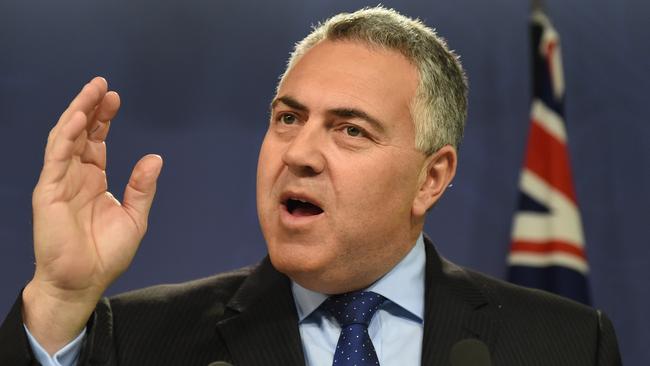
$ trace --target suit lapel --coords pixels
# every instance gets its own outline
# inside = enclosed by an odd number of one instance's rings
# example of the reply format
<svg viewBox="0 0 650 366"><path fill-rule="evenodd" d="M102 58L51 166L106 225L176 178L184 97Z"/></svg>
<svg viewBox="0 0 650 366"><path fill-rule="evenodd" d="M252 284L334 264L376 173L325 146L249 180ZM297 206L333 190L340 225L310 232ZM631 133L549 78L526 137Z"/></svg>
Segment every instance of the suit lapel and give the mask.
<svg viewBox="0 0 650 366"><path fill-rule="evenodd" d="M271 365L304 365L304 359L300 337L296 312L289 279L274 269L267 257L260 265L245 281L227 305L231 316L218 322L217 327L232 357L232 362L236 366Z"/></svg>
<svg viewBox="0 0 650 366"><path fill-rule="evenodd" d="M439 257L431 241L425 236L426 249L425 312L422 359L422 365L448 365L450 350L456 342L468 338L476 338L485 342L493 354L498 324L491 314L491 307L486 296L474 283L465 270Z"/></svg>
<svg viewBox="0 0 650 366"><path fill-rule="evenodd" d="M232 361L235 366L273 365L305 365L295 306L288 278L275 270L267 257L245 281L227 305L230 315L217 323L217 327L232 357ZM491 314L494 306L472 280L465 270L441 258L437 253L429 238L425 237L426 258L425 290L425 313L422 358L422 365L449 365L449 353L455 343L465 338L476 338L485 342L493 355L499 324Z"/></svg>

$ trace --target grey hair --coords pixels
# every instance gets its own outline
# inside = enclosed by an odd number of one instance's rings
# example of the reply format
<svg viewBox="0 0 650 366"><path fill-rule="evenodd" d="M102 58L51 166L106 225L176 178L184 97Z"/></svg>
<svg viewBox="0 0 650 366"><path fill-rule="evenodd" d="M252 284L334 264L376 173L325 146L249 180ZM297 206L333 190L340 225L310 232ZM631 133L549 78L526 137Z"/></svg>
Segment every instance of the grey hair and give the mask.
<svg viewBox="0 0 650 366"><path fill-rule="evenodd" d="M467 81L458 57L447 46L445 41L419 20L406 17L393 10L379 6L359 10L355 12L338 14L315 26L311 33L295 45L279 84L305 53L322 40L342 40L359 41L372 46L398 51L417 67L419 75L419 84L410 108L415 127L415 147L429 156L445 145L450 145L457 148L462 138L467 112Z"/></svg>

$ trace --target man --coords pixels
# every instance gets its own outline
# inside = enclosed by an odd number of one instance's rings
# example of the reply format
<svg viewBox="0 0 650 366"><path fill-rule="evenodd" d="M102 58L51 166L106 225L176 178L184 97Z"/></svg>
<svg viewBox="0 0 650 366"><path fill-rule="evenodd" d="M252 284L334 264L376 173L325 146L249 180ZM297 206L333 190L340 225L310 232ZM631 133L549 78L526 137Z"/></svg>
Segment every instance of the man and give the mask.
<svg viewBox="0 0 650 366"><path fill-rule="evenodd" d="M43 169L33 197L36 271L0 330L1 364L26 365L34 362L91 365L205 365L218 360L240 365L375 365L449 365L453 346L467 339L480 340L477 347L490 349L481 362L491 357L495 365L620 365L614 332L608 319L597 311L548 294L512 286L456 266L440 258L422 230L426 212L437 202L454 176L466 112L466 87L462 69L455 56L430 28L390 10L375 8L331 17L296 46L273 100L269 127L260 152L257 181L258 215L270 255L257 266L180 285L155 287L107 299L101 294L128 266L146 229L147 217L163 161L153 154L137 163L120 204L106 190L104 141L120 100L101 77L93 79L70 104L49 136Z"/></svg>

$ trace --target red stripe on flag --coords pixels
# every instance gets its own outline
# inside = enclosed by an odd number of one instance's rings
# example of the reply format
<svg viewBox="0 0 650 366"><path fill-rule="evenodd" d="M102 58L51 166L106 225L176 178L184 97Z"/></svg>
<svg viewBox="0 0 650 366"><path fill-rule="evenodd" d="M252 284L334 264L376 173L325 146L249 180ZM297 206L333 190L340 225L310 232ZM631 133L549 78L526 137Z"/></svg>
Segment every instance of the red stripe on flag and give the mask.
<svg viewBox="0 0 650 366"><path fill-rule="evenodd" d="M572 244L558 240L550 240L543 242L521 241L516 239L511 246L511 252L524 252L543 253L562 252L576 256L586 260L586 255L583 249Z"/></svg>
<svg viewBox="0 0 650 366"><path fill-rule="evenodd" d="M539 122L533 120L531 124L531 128L529 136L525 162L525 167L535 173L550 185L564 194L572 201L576 203L576 199L566 145L558 140L539 125Z"/></svg>

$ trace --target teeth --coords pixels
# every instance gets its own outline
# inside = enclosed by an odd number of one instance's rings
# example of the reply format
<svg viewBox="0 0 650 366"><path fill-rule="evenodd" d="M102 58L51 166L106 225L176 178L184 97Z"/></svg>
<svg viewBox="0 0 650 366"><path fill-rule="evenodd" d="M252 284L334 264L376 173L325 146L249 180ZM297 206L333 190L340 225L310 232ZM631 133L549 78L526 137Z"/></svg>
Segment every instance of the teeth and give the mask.
<svg viewBox="0 0 650 366"><path fill-rule="evenodd" d="M289 199L292 199L290 200L298 201L302 203L310 203L310 202L305 200L293 197Z"/></svg>
<svg viewBox="0 0 650 366"><path fill-rule="evenodd" d="M308 200L296 197L288 197L285 203L289 201L293 201L305 204L310 204L315 205L314 203Z"/></svg>

